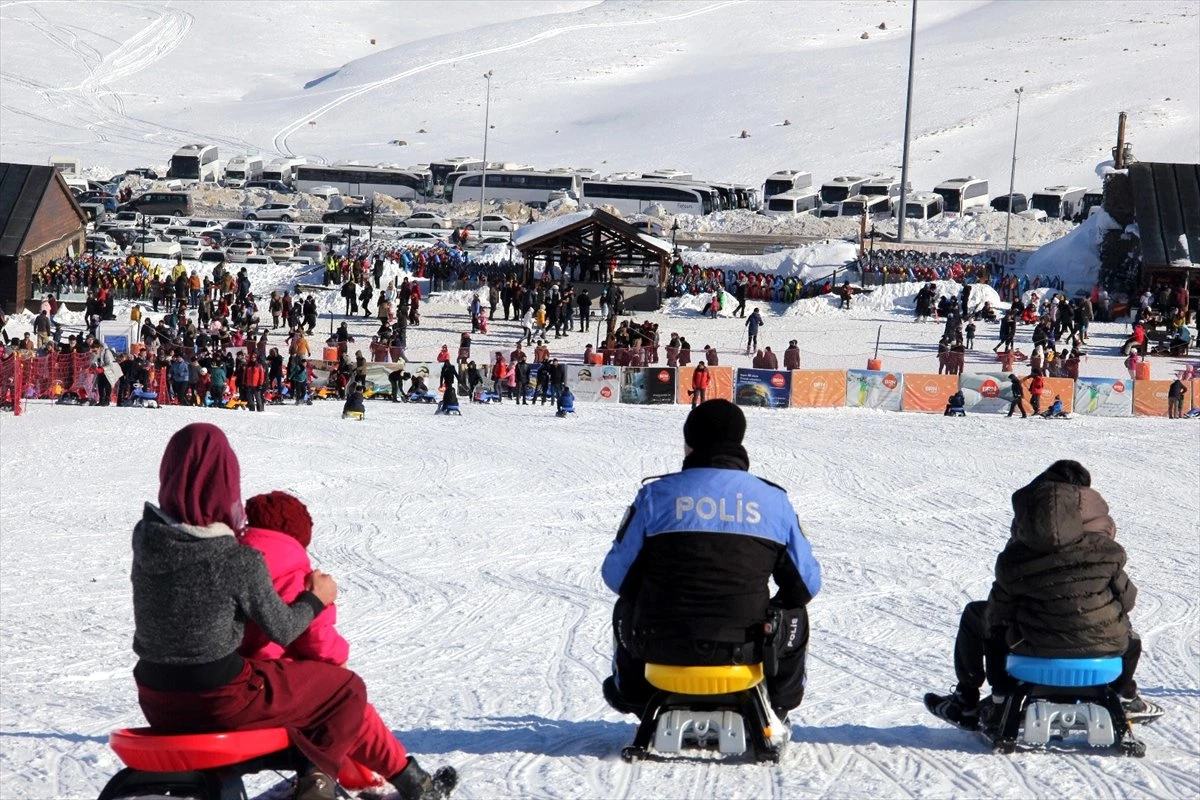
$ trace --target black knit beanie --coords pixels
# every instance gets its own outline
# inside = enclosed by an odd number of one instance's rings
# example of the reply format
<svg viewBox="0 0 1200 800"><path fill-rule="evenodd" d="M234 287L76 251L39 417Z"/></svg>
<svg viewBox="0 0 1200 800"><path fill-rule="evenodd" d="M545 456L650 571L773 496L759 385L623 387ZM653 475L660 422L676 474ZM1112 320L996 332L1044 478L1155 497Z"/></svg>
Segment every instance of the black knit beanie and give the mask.
<svg viewBox="0 0 1200 800"><path fill-rule="evenodd" d="M1034 480L1071 484L1083 487L1090 487L1091 481L1089 471L1078 462L1073 460L1057 460Z"/></svg>
<svg viewBox="0 0 1200 800"><path fill-rule="evenodd" d="M739 407L727 400L721 399L713 399L701 403L690 412L684 426L684 442L695 451L711 451L725 444L741 445L746 429L746 420L743 413Z"/></svg>

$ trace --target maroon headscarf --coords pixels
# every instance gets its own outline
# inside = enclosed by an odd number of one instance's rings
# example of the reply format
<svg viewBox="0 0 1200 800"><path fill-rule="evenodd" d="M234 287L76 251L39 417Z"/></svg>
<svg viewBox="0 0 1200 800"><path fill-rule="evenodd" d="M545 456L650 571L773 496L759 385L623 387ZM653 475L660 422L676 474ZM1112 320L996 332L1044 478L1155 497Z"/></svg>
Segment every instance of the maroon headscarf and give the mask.
<svg viewBox="0 0 1200 800"><path fill-rule="evenodd" d="M240 494L240 470L238 461L224 433L216 426L206 423L192 423L174 433L164 452L160 466L159 506L170 517L188 525L204 526L217 522L224 523L237 532L245 528L245 517Z"/></svg>

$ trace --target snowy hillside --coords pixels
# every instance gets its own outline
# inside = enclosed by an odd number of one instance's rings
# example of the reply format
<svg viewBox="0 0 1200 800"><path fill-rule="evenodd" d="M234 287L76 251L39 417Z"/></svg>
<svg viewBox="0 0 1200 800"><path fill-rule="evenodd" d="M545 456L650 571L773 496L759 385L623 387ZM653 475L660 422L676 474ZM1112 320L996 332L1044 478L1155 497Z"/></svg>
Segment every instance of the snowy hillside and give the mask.
<svg viewBox="0 0 1200 800"><path fill-rule="evenodd" d="M482 151L484 71L493 70L489 159L542 166L591 166L602 173L675 167L712 179L759 183L777 168L809 169L817 180L868 170L899 169L910 14L907 2L669 2L434 3L8 3L0 7L1 159L44 163L50 154L72 154L109 169L164 163L178 145L192 141L217 141L224 153L302 154L318 159L409 164ZM1200 14L1192 2L1033 3L924 1L920 5L912 151L914 188L927 188L947 177L969 174L990 178L994 195L1007 188L1016 86L1024 86L1017 189L1028 192L1056 182L1096 186L1095 165L1109 158L1118 111L1130 112L1130 137L1143 160L1200 161Z"/></svg>

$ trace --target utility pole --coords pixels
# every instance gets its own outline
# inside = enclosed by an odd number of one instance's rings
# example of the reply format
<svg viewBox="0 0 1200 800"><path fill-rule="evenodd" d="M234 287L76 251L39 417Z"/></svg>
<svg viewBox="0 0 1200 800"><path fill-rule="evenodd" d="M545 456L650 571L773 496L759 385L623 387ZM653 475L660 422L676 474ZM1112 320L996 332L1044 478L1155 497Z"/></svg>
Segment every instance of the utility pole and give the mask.
<svg viewBox="0 0 1200 800"><path fill-rule="evenodd" d="M910 37L910 52L908 74L904 133L901 184L901 200L898 211L898 219L897 238L898 242L904 242L909 164L909 153L915 60L916 27L917 21L917 0L912 0L912 15Z"/></svg>
<svg viewBox="0 0 1200 800"><path fill-rule="evenodd" d="M1017 97L1016 119L1014 127L1014 138L1010 177L1008 204L1005 234L1004 254L1005 262L1003 266L1007 270L1008 264L1010 226L1013 213L1012 205L1015 182L1015 170L1017 158L1017 140L1019 128L1019 116L1021 99L1023 94L1023 86L1014 90Z"/></svg>
<svg viewBox="0 0 1200 800"><path fill-rule="evenodd" d="M485 106L485 124L483 148L483 166L481 179L480 194L479 222L477 235L482 237L487 170L488 165L487 156L487 149L490 114L490 82L494 72L490 70L483 75L487 83Z"/></svg>

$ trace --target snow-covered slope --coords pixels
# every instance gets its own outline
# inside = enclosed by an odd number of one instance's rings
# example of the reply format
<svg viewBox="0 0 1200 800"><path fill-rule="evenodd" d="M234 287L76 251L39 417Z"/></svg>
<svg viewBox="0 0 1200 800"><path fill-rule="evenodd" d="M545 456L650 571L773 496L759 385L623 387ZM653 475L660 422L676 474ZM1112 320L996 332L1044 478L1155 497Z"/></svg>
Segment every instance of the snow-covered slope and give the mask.
<svg viewBox="0 0 1200 800"><path fill-rule="evenodd" d="M581 405L573 420L557 420L546 407L470 406L461 418L434 417L429 407L371 402L364 423L342 422L339 403L270 409L262 414L168 408L152 411L31 405L25 418L0 417L0 622L0 719L0 780L5 798L91 798L120 765L105 743L110 728L141 724L132 675L129 535L144 502L156 496L158 461L168 436L189 420L211 420L225 428L242 463L243 496L283 487L307 501L316 522L311 555L340 582L339 626L351 643L350 667L363 674L379 713L425 764L458 764L463 780L455 798L1129 797L1192 798L1200 791L1197 740L1200 730L1200 616L1194 582L1200 566L1195 424L1157 419L1006 420L988 415L948 421L942 417L852 410L747 412L752 469L788 490L824 570L825 590L813 601L808 693L794 720L794 738L779 767L697 761L627 765L616 756L633 735L633 721L606 708L598 685L609 669L611 596L600 581L599 564L642 477L678 469L686 408ZM1111 506L1139 593L1133 621L1146 647L1137 677L1145 695L1167 708L1167 718L1139 732L1150 752L1142 761L1091 754L992 756L978 740L933 719L920 704L923 692L951 687L953 635L963 602L987 596L995 555L1008 536L1009 493L1057 458L1081 459Z"/></svg>
<svg viewBox="0 0 1200 800"><path fill-rule="evenodd" d="M543 166L584 165L606 172L677 167L709 178L758 184L776 168L810 169L819 182L836 174L899 169L910 14L906 3L668 2L438 3L7 3L0 10L0 74L4 77L0 158L44 163L49 154L72 153L111 169L165 161L178 145L193 140L217 141L227 157L237 152L298 153L322 159L409 164L482 151L484 72L493 70L489 159ZM1200 161L1200 16L1191 2L1042 3L921 2L913 122L913 186L924 189L947 177L974 174L991 179L993 195L1006 191L1016 86L1024 86L1017 189L1030 191L1052 183L1098 184L1093 167L1110 156L1118 110L1130 112L1130 137L1143 160Z"/></svg>

